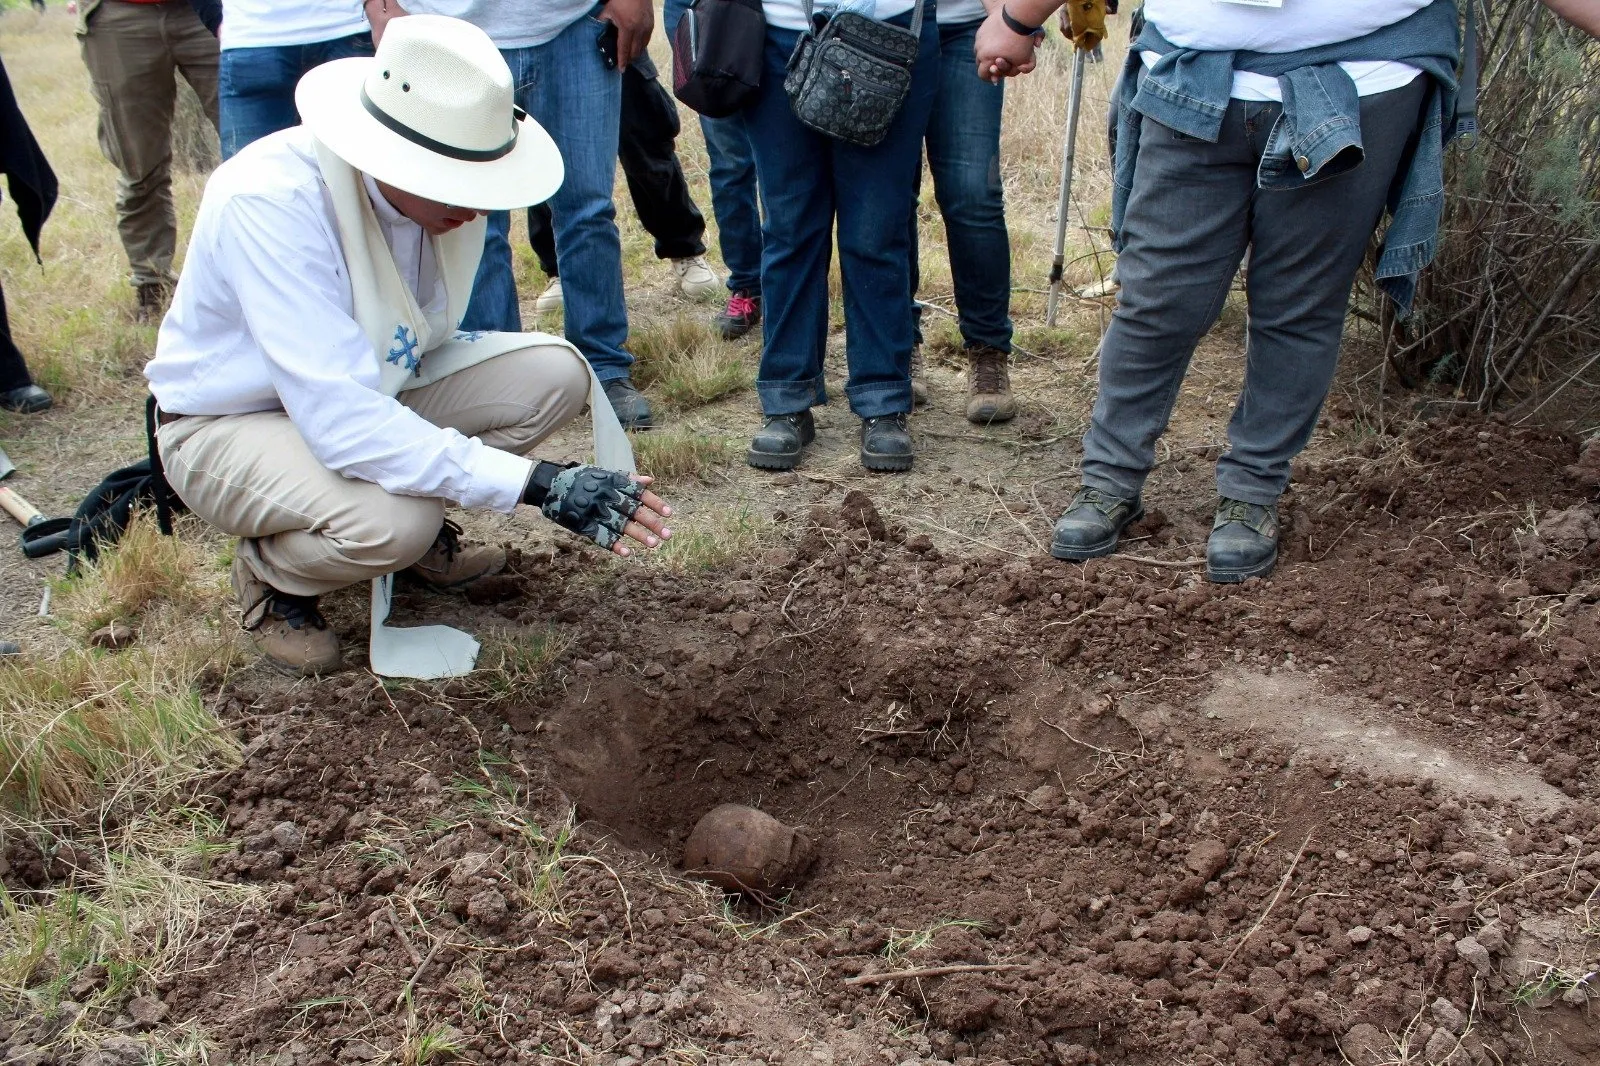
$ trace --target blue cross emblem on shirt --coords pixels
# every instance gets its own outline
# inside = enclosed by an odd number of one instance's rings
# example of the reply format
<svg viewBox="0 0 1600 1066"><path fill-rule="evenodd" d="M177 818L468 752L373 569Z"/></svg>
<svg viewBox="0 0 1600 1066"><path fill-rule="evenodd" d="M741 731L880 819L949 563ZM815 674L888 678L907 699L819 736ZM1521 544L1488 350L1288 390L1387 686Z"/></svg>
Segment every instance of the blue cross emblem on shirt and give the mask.
<svg viewBox="0 0 1600 1066"><path fill-rule="evenodd" d="M388 350L387 361L397 365L403 365L406 369L420 374L420 356L416 354L419 343L415 333L403 324L397 325L394 336L395 344Z"/></svg>
<svg viewBox="0 0 1600 1066"><path fill-rule="evenodd" d="M471 330L457 330L454 340L465 342L476 342L487 335L487 331Z"/></svg>

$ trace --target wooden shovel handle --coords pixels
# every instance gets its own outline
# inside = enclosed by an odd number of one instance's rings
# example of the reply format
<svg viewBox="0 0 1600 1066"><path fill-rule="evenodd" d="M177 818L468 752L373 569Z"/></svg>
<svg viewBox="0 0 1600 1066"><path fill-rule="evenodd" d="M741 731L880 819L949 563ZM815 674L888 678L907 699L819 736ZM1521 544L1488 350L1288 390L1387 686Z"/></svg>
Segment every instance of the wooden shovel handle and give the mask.
<svg viewBox="0 0 1600 1066"><path fill-rule="evenodd" d="M43 517L41 513L13 490L7 487L0 487L0 507L17 521L25 527Z"/></svg>

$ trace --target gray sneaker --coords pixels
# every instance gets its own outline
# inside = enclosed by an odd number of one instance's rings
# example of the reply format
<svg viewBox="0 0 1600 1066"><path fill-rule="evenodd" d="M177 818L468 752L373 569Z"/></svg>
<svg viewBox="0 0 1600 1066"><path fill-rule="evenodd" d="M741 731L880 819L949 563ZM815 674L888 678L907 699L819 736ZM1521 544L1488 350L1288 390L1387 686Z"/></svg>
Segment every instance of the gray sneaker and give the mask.
<svg viewBox="0 0 1600 1066"><path fill-rule="evenodd" d="M1050 554L1057 559L1080 561L1107 555L1115 550L1122 531L1130 524L1144 515L1141 497L1129 499L1112 495L1084 485L1074 496L1069 506L1055 524Z"/></svg>
<svg viewBox="0 0 1600 1066"><path fill-rule="evenodd" d="M1278 521L1276 505L1259 505L1223 497L1218 501L1213 528L1207 544L1207 578L1213 583L1239 583L1251 577L1265 577L1274 570L1278 548Z"/></svg>

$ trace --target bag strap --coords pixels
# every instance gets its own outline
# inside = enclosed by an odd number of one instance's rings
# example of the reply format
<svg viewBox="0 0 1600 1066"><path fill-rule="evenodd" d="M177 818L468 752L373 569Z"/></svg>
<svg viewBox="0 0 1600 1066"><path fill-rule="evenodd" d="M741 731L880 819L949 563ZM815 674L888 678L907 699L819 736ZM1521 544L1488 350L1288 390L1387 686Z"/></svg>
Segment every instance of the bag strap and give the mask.
<svg viewBox="0 0 1600 1066"><path fill-rule="evenodd" d="M924 0L915 0L910 29L911 34L920 39L924 10ZM803 7L808 34L813 32L814 8L813 0L802 0Z"/></svg>

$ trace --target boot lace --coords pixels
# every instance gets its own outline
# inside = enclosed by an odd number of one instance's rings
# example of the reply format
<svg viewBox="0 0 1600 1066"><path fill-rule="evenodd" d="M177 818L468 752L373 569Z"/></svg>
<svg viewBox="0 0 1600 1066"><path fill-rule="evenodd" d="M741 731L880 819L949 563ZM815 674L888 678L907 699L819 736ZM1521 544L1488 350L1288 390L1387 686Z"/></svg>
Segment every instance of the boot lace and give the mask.
<svg viewBox="0 0 1600 1066"><path fill-rule="evenodd" d="M319 610L317 597L295 595L273 590L270 596L270 601L265 617L270 616L283 620L290 628L298 631L308 626L319 630L327 628L327 624Z"/></svg>
<svg viewBox="0 0 1600 1066"><path fill-rule="evenodd" d="M994 350L972 352L972 383L975 392L989 394L1004 392L1008 384L1007 358L1005 353Z"/></svg>
<svg viewBox="0 0 1600 1066"><path fill-rule="evenodd" d="M443 523L434 545L435 550L442 552L447 563L453 560L460 551L460 537L463 532L462 527L447 518Z"/></svg>
<svg viewBox="0 0 1600 1066"><path fill-rule="evenodd" d="M1270 511L1267 507L1225 497L1219 497L1216 518L1216 525L1237 522L1255 530L1259 531Z"/></svg>
<svg viewBox="0 0 1600 1066"><path fill-rule="evenodd" d="M729 319L741 319L748 318L754 315L757 307L756 301L746 293L736 292L730 296L725 314Z"/></svg>
<svg viewBox="0 0 1600 1066"><path fill-rule="evenodd" d="M1123 498L1112 495L1095 488L1083 487L1075 496L1068 510L1087 504L1109 517L1120 507L1127 505L1129 501Z"/></svg>

